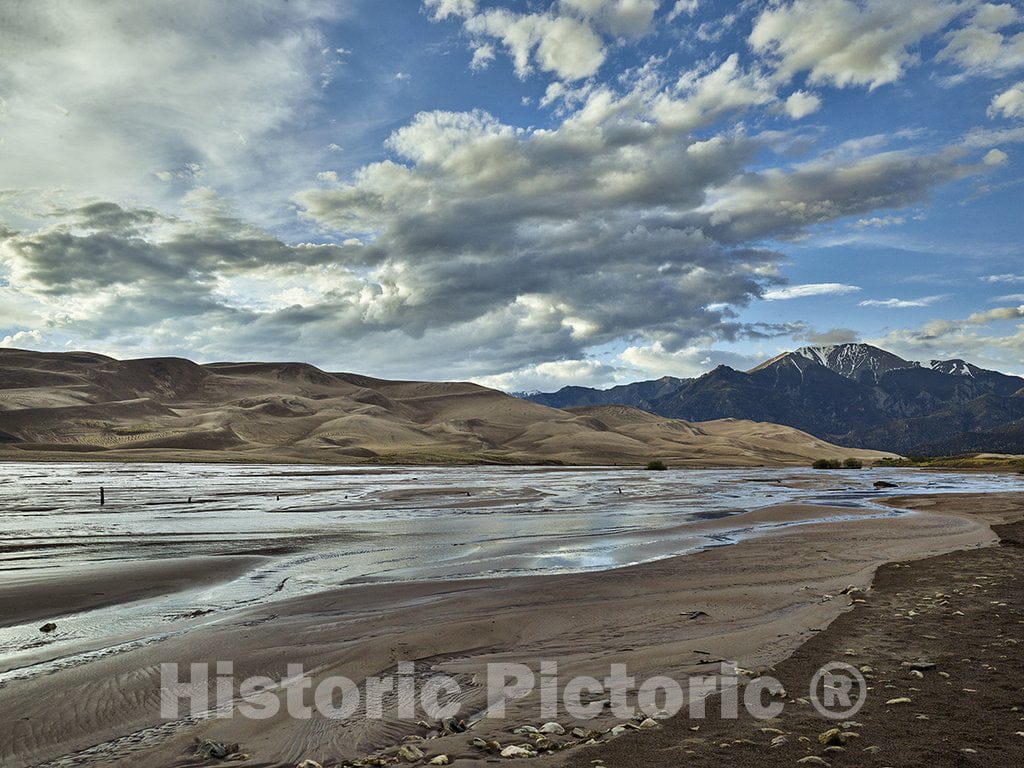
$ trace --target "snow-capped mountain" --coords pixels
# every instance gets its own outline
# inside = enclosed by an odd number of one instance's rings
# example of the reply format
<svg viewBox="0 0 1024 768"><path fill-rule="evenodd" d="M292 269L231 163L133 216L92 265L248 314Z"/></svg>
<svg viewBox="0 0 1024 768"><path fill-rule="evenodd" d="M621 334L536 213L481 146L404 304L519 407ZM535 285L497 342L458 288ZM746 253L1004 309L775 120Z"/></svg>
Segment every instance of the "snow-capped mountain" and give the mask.
<svg viewBox="0 0 1024 768"><path fill-rule="evenodd" d="M866 379L876 382L881 375L893 370L920 367L919 363L906 360L884 350L867 344L848 343L846 344L803 347L793 352L787 352L772 359L755 368L751 372L768 369L774 366L791 365L802 371L809 365L814 364L819 365L847 378L859 381Z"/></svg>
<svg viewBox="0 0 1024 768"><path fill-rule="evenodd" d="M555 392L528 396L529 400L557 408L618 403L629 405L668 417L697 421L731 417L784 424L845 445L914 454L988 451L1024 453L1024 379L981 368L962 360L932 361L925 366L865 343L806 347L780 355L744 373L723 365L695 379L664 379L618 386L607 391L571 386Z"/></svg>

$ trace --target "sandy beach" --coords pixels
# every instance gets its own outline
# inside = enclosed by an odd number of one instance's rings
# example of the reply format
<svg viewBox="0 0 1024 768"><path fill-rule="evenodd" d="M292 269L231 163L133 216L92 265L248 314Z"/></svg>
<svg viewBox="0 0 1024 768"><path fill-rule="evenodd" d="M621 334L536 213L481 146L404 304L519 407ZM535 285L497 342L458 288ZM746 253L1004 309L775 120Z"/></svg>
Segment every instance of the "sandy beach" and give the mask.
<svg viewBox="0 0 1024 768"><path fill-rule="evenodd" d="M912 500L922 508L912 514L879 518L866 511L837 506L835 521L822 522L822 506L791 504L763 508L739 516L745 524L780 523L752 539L630 567L563 575L355 585L220 615L200 616L164 636L117 646L74 663L60 663L57 652L40 649L36 665L0 681L0 718L10 725L0 735L4 766L61 765L214 765L193 756L196 739L236 743L249 758L242 765L291 766L310 758L325 766L342 765L369 755L392 756L405 739L429 736L431 728L396 719L296 720L283 713L268 720L188 718L169 720L160 717L160 665L233 661L235 677L284 677L287 664L301 664L314 683L337 674L356 681L393 671L400 662L416 662L418 675L442 672L462 682L462 714L480 713L487 705L483 681L487 663L520 663L536 668L543 661L557 661L560 677L607 675L610 663L625 664L636 676L667 675L681 681L723 659L748 669L778 665L852 607L845 588L869 589L877 567L889 562L915 560L953 551L993 551L998 540L988 524L1013 518L1021 503L1018 495ZM515 725L538 724L536 694L512 702L504 719L483 718L468 732L414 742L428 759L445 754L455 765L482 765L496 758L470 744L475 737L515 745L525 738L508 732ZM611 747L590 746L536 759L548 762L604 760L606 765L637 766L617 743ZM86 594L142 578L140 571L66 592L69 600L88 600ZM680 729L671 722L651 732L628 737L632 745L659 745ZM621 722L610 713L588 722L562 717L561 724L605 731ZM173 589L181 562L153 571L152 587ZM30 590L3 598L30 616L42 593ZM218 578L217 562L188 564L190 578ZM135 594L121 585L119 596L130 600ZM710 520L692 525L723 525Z"/></svg>

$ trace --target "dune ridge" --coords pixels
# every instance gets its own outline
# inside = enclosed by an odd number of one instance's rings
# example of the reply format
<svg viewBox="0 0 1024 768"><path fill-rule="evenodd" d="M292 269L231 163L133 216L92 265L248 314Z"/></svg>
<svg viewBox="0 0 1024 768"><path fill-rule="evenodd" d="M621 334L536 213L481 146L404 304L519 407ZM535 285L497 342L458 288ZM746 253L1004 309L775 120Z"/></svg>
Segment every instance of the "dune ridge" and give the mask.
<svg viewBox="0 0 1024 768"><path fill-rule="evenodd" d="M386 381L356 374L327 372L306 363L221 362L202 365L181 358L152 358L123 361L90 352L49 353L0 349L0 458L199 461L277 461L331 463L473 463L640 464L656 458L682 466L805 465L814 459L854 457L871 462L886 453L838 447L799 430L774 424L728 419L695 423L661 417L621 405L557 409L525 401L486 387L464 382Z"/></svg>

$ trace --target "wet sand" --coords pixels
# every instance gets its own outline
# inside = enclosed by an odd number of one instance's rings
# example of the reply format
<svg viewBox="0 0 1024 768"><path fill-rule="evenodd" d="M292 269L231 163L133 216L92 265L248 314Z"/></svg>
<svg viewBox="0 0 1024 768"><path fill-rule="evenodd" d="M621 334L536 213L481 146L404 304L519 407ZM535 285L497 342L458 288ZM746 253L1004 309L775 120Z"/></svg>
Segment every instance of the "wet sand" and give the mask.
<svg viewBox="0 0 1024 768"><path fill-rule="evenodd" d="M770 768L801 764L843 766L916 766L1010 768L1024 765L1024 667L1021 663L1024 640L1024 522L995 525L1001 545L881 566L865 598L772 671L792 697L780 717L764 722L743 715L739 720L673 718L654 731L626 735L608 745L577 750L564 764L570 768L590 768L597 759L609 768L737 765ZM823 718L807 702L809 682L817 669L831 660L842 660L863 670L869 689L863 708L843 724ZM1024 493L999 496L917 499L915 505L940 513L959 514L966 508L988 519L1020 521L1024 511ZM830 749L818 737L837 725L844 734Z"/></svg>
<svg viewBox="0 0 1024 768"><path fill-rule="evenodd" d="M247 556L222 556L215 557L171 558L152 561L119 561L77 565L72 570L56 567L22 571L10 570L3 572L0 584L0 628L32 621L59 622L62 617L106 606L118 605L224 581L245 572L260 562L262 558Z"/></svg>
<svg viewBox="0 0 1024 768"><path fill-rule="evenodd" d="M392 672L400 661L415 661L423 671L444 672L463 682L463 715L484 708L483 670L488 662L515 662L537 668L542 660L556 661L563 680L579 674L607 675L611 663L623 663L640 678L660 673L682 679L717 659L734 660L746 668L777 664L847 609L850 601L837 595L847 585L868 586L877 567L885 562L992 545L996 540L985 518L942 511L875 519L859 509L835 509L849 520L800 525L801 516L822 516L823 508L789 505L756 511L752 516L787 522L756 539L632 567L573 575L356 586L197 621L189 630L70 666L21 679L0 688L0 756L5 767L36 765L80 753L56 764L169 766L199 763L191 754L196 737L238 742L251 759L240 765L291 766L308 757L328 767L398 745L407 736L427 733L413 723L397 721L329 721L319 716L297 721L282 714L263 721L232 719L166 722L159 717L159 664L233 661L236 680L259 673L280 680L288 663L301 663L316 683L338 673L359 682L368 676ZM475 766L494 761L468 743L476 735L510 742L509 724L536 723L537 701L529 696L512 704L506 721L483 720L469 733L421 742L427 757L447 753L456 765ZM585 725L606 728L617 723L610 715ZM640 761L614 762L610 751L606 765L634 766ZM588 760L603 756L587 747ZM563 760L570 752L539 761Z"/></svg>

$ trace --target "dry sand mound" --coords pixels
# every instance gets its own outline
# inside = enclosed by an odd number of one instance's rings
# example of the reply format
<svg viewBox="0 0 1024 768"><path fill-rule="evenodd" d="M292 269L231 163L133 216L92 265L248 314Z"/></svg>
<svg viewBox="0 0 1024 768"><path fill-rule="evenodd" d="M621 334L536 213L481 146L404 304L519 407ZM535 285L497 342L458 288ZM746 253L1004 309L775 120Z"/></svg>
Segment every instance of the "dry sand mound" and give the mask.
<svg viewBox="0 0 1024 768"><path fill-rule="evenodd" d="M86 352L58 353L0 350L0 458L59 458L61 453L112 459L438 463L475 462L598 464L641 464L656 458L675 465L709 466L804 465L817 458L879 458L882 454L833 446L798 430L776 425L730 420L694 424L665 418L619 405L563 410L548 408L470 383L386 381L349 373L329 373L303 363L216 363L202 366L176 357L122 361Z"/></svg>

